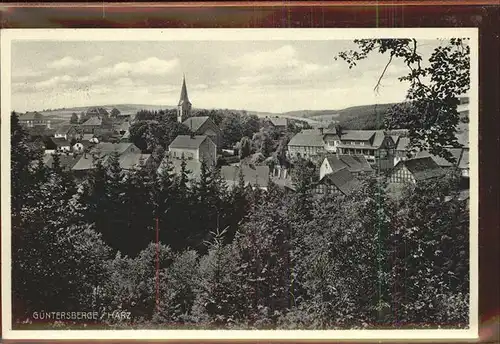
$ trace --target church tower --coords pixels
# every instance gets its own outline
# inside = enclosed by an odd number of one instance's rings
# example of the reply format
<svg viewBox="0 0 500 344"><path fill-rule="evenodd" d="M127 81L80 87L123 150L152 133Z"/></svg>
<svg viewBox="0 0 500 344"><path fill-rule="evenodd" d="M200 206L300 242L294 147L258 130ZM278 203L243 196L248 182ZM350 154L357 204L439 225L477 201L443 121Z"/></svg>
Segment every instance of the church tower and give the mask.
<svg viewBox="0 0 500 344"><path fill-rule="evenodd" d="M178 122L182 123L185 119L189 117L191 113L191 107L192 105L189 100L188 97L187 89L185 80L185 76L183 76L183 81L180 98L177 108L177 118Z"/></svg>

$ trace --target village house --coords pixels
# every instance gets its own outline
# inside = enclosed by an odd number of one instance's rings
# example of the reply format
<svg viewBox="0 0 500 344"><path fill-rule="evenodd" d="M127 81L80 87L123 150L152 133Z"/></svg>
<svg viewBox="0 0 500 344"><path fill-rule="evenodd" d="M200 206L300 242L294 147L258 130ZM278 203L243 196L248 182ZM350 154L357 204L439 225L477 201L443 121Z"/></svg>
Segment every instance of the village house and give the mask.
<svg viewBox="0 0 500 344"><path fill-rule="evenodd" d="M344 167L332 173L329 173L323 176L316 184L313 190L315 194L320 195L328 194L331 195L350 195L354 191L360 186L360 181L349 171L347 167Z"/></svg>
<svg viewBox="0 0 500 344"><path fill-rule="evenodd" d="M109 114L106 109L94 107L95 108L89 108L86 113L89 118L81 124L81 126L83 133L88 134L100 135L107 134L111 133L113 129L113 125L112 121L109 117Z"/></svg>
<svg viewBox="0 0 500 344"><path fill-rule="evenodd" d="M240 181L240 170L243 175L243 179L245 186L250 186L253 188L257 187L263 190L267 190L269 184L270 178L270 171L268 166L263 166L242 165L238 166L221 166L221 173L222 177L225 181L229 189L231 189L239 185Z"/></svg>
<svg viewBox="0 0 500 344"><path fill-rule="evenodd" d="M191 117L185 120L183 123L185 125L189 128L194 135L203 135L207 136L215 143L217 147L221 147L221 132L218 126L207 116L201 116L199 117Z"/></svg>
<svg viewBox="0 0 500 344"><path fill-rule="evenodd" d="M80 134L79 130L78 130L77 126L69 124L64 124L58 128L54 134L55 139L56 138L62 138L66 140L76 139Z"/></svg>
<svg viewBox="0 0 500 344"><path fill-rule="evenodd" d="M18 115L18 119L20 124L26 128L32 128L39 127L49 129L51 129L51 121L46 119L43 115L38 112L26 112L26 113Z"/></svg>
<svg viewBox="0 0 500 344"><path fill-rule="evenodd" d="M213 141L208 136L202 135L178 135L168 147L169 156L174 159L196 160L200 161L204 160L208 166L213 166L216 164L217 152L217 147Z"/></svg>
<svg viewBox="0 0 500 344"><path fill-rule="evenodd" d="M363 155L340 155L328 154L324 159L320 167L320 181L325 175L330 174L345 168L356 177L361 177L371 175L375 172Z"/></svg>
<svg viewBox="0 0 500 344"><path fill-rule="evenodd" d="M65 152L63 153L57 153L57 154L59 158L59 163L62 169L70 172L74 165L78 162L81 157L82 156L71 152ZM53 166L54 158L54 154L48 154L44 160L45 165L50 168L54 167Z"/></svg>
<svg viewBox="0 0 500 344"><path fill-rule="evenodd" d="M129 170L149 166L152 162L150 154L142 154L139 148L131 143L112 143L104 142L102 143L98 143L90 147L90 152L85 152L78 161L72 168L72 171L78 174L85 173L94 168L95 168L95 158L97 157L101 158L103 164L107 164L112 153L117 153L120 167L125 170Z"/></svg>
<svg viewBox="0 0 500 344"><path fill-rule="evenodd" d="M281 117L275 116L273 117L268 117L266 118L266 122L276 130L277 132L282 133L286 132L287 129L289 124L289 119L284 117Z"/></svg>
<svg viewBox="0 0 500 344"><path fill-rule="evenodd" d="M427 157L423 157L404 160L399 161L389 176L389 183L400 184L408 183L417 184L420 182L431 179L442 177L444 174L444 170L429 156Z"/></svg>
<svg viewBox="0 0 500 344"><path fill-rule="evenodd" d="M325 146L323 139L323 134L320 130L316 129L307 129L303 130L292 137L287 146L289 158L296 158L317 159L320 154L326 153Z"/></svg>
<svg viewBox="0 0 500 344"><path fill-rule="evenodd" d="M342 134L340 146L338 145L338 154L357 155L363 155L370 164L376 167L377 171L393 169L394 163L394 154L395 146L392 138L381 130L349 130Z"/></svg>
<svg viewBox="0 0 500 344"><path fill-rule="evenodd" d="M331 152L335 153L337 152L337 148L340 144L341 142L341 138L338 134L336 130L328 129L320 129L320 131L323 130L323 140L325 144L325 149L327 152Z"/></svg>

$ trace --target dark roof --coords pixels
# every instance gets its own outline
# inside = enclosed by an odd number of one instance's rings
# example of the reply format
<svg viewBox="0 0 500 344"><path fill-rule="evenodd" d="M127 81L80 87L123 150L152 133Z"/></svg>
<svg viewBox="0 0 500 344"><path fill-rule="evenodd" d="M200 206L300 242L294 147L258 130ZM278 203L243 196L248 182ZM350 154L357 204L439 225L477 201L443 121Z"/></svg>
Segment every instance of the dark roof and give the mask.
<svg viewBox="0 0 500 344"><path fill-rule="evenodd" d="M319 182L321 184L328 184L336 186L343 194L347 195L353 192L357 188L359 184L359 180L356 179L350 171L346 167L333 173L325 175Z"/></svg>
<svg viewBox="0 0 500 344"><path fill-rule="evenodd" d="M432 178L442 176L444 172L434 160L430 157L423 157L419 158L415 158L406 160L399 161L396 167L402 163L412 174L416 180L423 180Z"/></svg>
<svg viewBox="0 0 500 344"><path fill-rule="evenodd" d="M346 167L346 164L335 155L332 154L328 154L325 158L327 159L330 166L333 172L335 172Z"/></svg>
<svg viewBox="0 0 500 344"><path fill-rule="evenodd" d="M198 149L203 142L207 139L207 136L203 135L189 136L191 135L178 135L172 142L169 146L169 149L176 148L197 149Z"/></svg>
<svg viewBox="0 0 500 344"><path fill-rule="evenodd" d="M109 115L108 111L104 108L100 107L92 107L86 110L88 111L86 113L89 115L101 116L105 115Z"/></svg>
<svg viewBox="0 0 500 344"><path fill-rule="evenodd" d="M357 141L368 141L375 135L375 131L371 130L349 130L344 133L343 134L341 138L342 140Z"/></svg>
<svg viewBox="0 0 500 344"><path fill-rule="evenodd" d="M68 170L72 169L74 165L78 162L81 156L77 155L73 155L72 153L68 154L59 154L59 158L61 167L64 169L68 169ZM53 155L49 155L49 156L45 162L46 166L50 167L51 169L53 162Z"/></svg>
<svg viewBox="0 0 500 344"><path fill-rule="evenodd" d="M38 112L34 111L36 112L27 112L23 114L19 114L18 117L18 119L22 121L31 120L40 120L44 119L43 115Z"/></svg>
<svg viewBox="0 0 500 344"><path fill-rule="evenodd" d="M83 134L82 138L81 136L81 141L90 141L90 138L91 140L94 136L94 134Z"/></svg>
<svg viewBox="0 0 500 344"><path fill-rule="evenodd" d="M274 126L287 126L288 122L288 119L283 117L271 117L267 119L270 121Z"/></svg>
<svg viewBox="0 0 500 344"><path fill-rule="evenodd" d="M298 133L294 136L292 138L288 144L288 146L304 146L313 147L311 146L320 147L324 147L323 135L321 134L319 130L311 129L313 130L305 130Z"/></svg>
<svg viewBox="0 0 500 344"><path fill-rule="evenodd" d="M363 155L339 155L340 160L345 163L348 167L350 172L373 172L372 168L366 159Z"/></svg>
<svg viewBox="0 0 500 344"><path fill-rule="evenodd" d="M98 126L102 125L102 119L97 117L92 117L90 118L81 125L83 126Z"/></svg>
<svg viewBox="0 0 500 344"><path fill-rule="evenodd" d="M258 185L261 187L267 187L270 179L269 174L269 166L252 166L244 165L242 166L221 166L221 174L224 179L230 186L238 183L239 181L240 168L242 169L245 185Z"/></svg>
<svg viewBox="0 0 500 344"><path fill-rule="evenodd" d="M60 147L63 146L71 146L71 143L67 140L63 138L51 138L52 142L58 146Z"/></svg>
<svg viewBox="0 0 500 344"><path fill-rule="evenodd" d="M198 117L191 117L185 120L183 123L185 125L194 132L196 132L206 121L210 119L208 116L202 116Z"/></svg>
<svg viewBox="0 0 500 344"><path fill-rule="evenodd" d="M454 164L445 159L445 158L428 153L430 152L425 151L417 152L416 156L417 158L426 157L430 157L441 167L451 167L455 165L458 165L460 161L462 153L463 148L450 148L448 149L447 149L452 155L455 159L456 163Z"/></svg>
<svg viewBox="0 0 500 344"><path fill-rule="evenodd" d="M70 124L65 124L61 126L56 130L55 134L64 135L66 135L74 126Z"/></svg>
<svg viewBox="0 0 500 344"><path fill-rule="evenodd" d="M132 146L136 146L132 144L134 143L125 142L117 143L104 142L100 142L102 143L95 144L92 150L94 151L98 151L104 154L107 154L113 152L118 152L116 153L121 154L124 152L129 148ZM140 152L138 148L137 147L137 151Z"/></svg>
<svg viewBox="0 0 500 344"><path fill-rule="evenodd" d="M137 153L133 153L121 155L119 158L119 164L122 169L131 169L135 167L139 167L144 165L151 156L148 154L142 154L139 152ZM74 170L88 170L94 168L94 162L92 154L84 154L72 168ZM110 155L106 154L103 160L103 164L106 164L108 160Z"/></svg>

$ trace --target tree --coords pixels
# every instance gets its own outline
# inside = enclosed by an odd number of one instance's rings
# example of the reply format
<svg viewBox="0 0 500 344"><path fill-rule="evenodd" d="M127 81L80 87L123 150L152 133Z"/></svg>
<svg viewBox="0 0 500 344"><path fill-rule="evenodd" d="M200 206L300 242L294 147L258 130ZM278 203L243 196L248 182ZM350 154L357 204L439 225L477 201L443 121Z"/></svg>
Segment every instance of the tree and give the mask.
<svg viewBox="0 0 500 344"><path fill-rule="evenodd" d="M30 171L30 166L33 160L41 159L41 154L35 150L29 141L29 137L27 133L19 123L18 115L13 111L11 114L11 175L16 177L11 179L12 187L11 199L12 201L11 207L14 215L18 212L24 203L26 198L32 190L29 181L31 180Z"/></svg>
<svg viewBox="0 0 500 344"><path fill-rule="evenodd" d="M409 128L410 145L409 149L427 150L431 153L442 157L451 162L456 162L447 147L459 147L456 135L460 117L457 110L460 96L466 93L470 87L470 47L467 39L457 38L452 38L445 44L435 48L428 60L429 66L423 66L423 57L418 51L418 43L416 39L371 39L355 40L359 50L342 52L338 55L349 64L349 68L356 66L356 62L367 58L369 54L374 51L383 54L389 53L389 59L375 87L378 91L380 82L393 59L401 59L409 70L408 74L400 77L400 81L409 82L410 86L407 92L407 101L394 107L388 114L385 125L388 129L404 127Z"/></svg>
<svg viewBox="0 0 500 344"><path fill-rule="evenodd" d="M117 108L113 108L111 112L111 116L112 118L116 118L121 113Z"/></svg>
<svg viewBox="0 0 500 344"><path fill-rule="evenodd" d="M70 124L78 124L78 115L76 113L72 113L70 120Z"/></svg>
<svg viewBox="0 0 500 344"><path fill-rule="evenodd" d="M185 125L174 120L170 116L158 114L153 120L138 120L132 124L129 130L130 134L130 140L139 148L143 151L152 152L159 147L162 147L165 151L172 141L179 135L190 135L190 129Z"/></svg>
<svg viewBox="0 0 500 344"><path fill-rule="evenodd" d="M266 157L267 157L273 152L274 148L274 143L270 132L266 130L263 129L253 135L252 142L254 148L256 152L260 152L261 153Z"/></svg>
<svg viewBox="0 0 500 344"><path fill-rule="evenodd" d="M240 149L239 154L240 160L242 160L249 156L251 156L250 155L252 151L252 144L251 140L247 137L243 137L240 142Z"/></svg>

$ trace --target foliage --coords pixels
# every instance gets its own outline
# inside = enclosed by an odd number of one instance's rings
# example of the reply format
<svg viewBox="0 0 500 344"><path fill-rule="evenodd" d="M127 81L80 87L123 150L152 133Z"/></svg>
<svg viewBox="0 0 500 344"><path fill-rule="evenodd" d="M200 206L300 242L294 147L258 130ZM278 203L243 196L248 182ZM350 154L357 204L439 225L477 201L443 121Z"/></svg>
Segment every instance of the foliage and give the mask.
<svg viewBox="0 0 500 344"><path fill-rule="evenodd" d="M240 160L244 159L249 156L252 152L252 144L251 140L247 137L246 136L242 138L239 145L239 156Z"/></svg>
<svg viewBox="0 0 500 344"><path fill-rule="evenodd" d="M418 51L418 43L416 39L370 39L354 40L360 50L340 52L339 56L349 64L349 68L355 67L357 61L365 59L373 51L383 54L389 54L389 61L381 76L382 78L385 71L394 58L402 60L408 68L408 74L400 77L399 80L410 83L407 93L407 102L395 106L386 118L385 124L388 129L397 128L409 128L410 149L415 148L428 151L432 154L443 157L451 162L456 162L447 147L459 147L456 137L457 129L460 119L457 106L460 102L458 98L466 93L470 87L470 47L467 39L457 38L451 38L446 43L435 48L428 60L428 66L423 65L423 57ZM375 88L380 84L380 79Z"/></svg>
<svg viewBox="0 0 500 344"><path fill-rule="evenodd" d="M70 120L70 124L78 124L78 115L76 113L72 113Z"/></svg>
<svg viewBox="0 0 500 344"><path fill-rule="evenodd" d="M164 111L154 112L142 110L136 114L136 121L130 126L130 139L137 147L146 152L152 152L161 147L166 151L171 142L179 135L190 135L190 129L182 123L177 122L174 111Z"/></svg>
<svg viewBox="0 0 500 344"><path fill-rule="evenodd" d="M110 115L112 116L110 117L117 117L121 113L117 108L113 108L111 111Z"/></svg>

